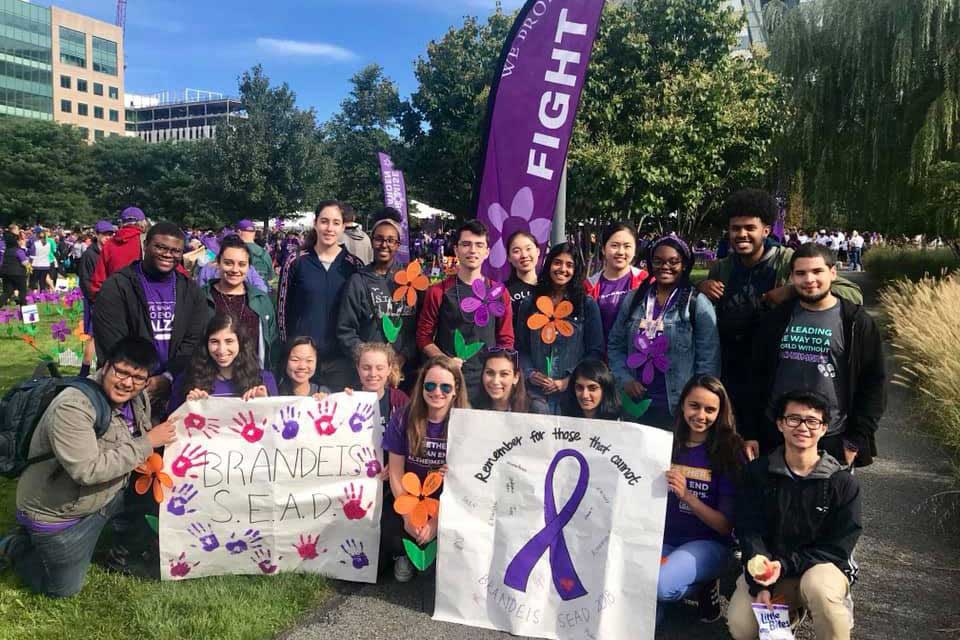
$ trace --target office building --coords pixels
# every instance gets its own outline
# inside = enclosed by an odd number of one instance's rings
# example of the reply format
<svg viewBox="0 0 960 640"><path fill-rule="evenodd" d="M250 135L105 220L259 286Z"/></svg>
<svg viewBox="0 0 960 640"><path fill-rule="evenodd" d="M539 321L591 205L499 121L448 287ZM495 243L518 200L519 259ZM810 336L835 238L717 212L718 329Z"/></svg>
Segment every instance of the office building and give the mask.
<svg viewBox="0 0 960 640"><path fill-rule="evenodd" d="M125 99L126 107L126 128L129 135L135 135L151 143L169 141L189 141L215 137L218 126L229 123L233 119L246 117L239 100L220 93L193 89L167 91L150 95L140 95L128 94Z"/></svg>
<svg viewBox="0 0 960 640"><path fill-rule="evenodd" d="M49 120L78 127L89 141L124 134L123 103L124 88L123 33L120 27L55 7L43 7L19 0L0 0L0 114Z"/></svg>

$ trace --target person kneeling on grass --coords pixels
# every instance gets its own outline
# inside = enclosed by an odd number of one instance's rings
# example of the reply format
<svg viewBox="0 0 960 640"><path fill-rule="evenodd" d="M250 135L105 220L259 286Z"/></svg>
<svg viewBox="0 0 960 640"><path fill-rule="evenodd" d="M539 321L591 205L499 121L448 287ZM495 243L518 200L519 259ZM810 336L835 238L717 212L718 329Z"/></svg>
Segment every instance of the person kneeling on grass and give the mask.
<svg viewBox="0 0 960 640"><path fill-rule="evenodd" d="M393 495L398 499L407 494L402 482L405 472L411 472L418 475L421 485L430 471L446 472L447 426L451 408L469 408L464 377L458 364L446 356L435 356L425 363L412 390L411 401L406 410L394 412L384 434L383 449L389 453L389 481ZM437 518L431 518L422 528L414 525L409 515L402 516L404 536L422 546L437 538ZM394 578L399 582L408 582L413 576L413 565L404 554L402 540L395 540Z"/></svg>
<svg viewBox="0 0 960 640"><path fill-rule="evenodd" d="M744 485L738 496L735 523L736 533L741 545L744 573L739 579L728 610L728 627L735 640L752 640L758 637L758 624L752 608L753 602L768 605L774 600L781 600L792 609L803 607L810 611L817 640L849 640L852 623L851 586L858 569L851 556L861 532L861 497L858 482L845 466L829 454L817 449L830 421L828 399L819 393L808 391L793 391L780 396L776 403L777 426L784 438L785 445L751 463L746 467Z"/></svg>
<svg viewBox="0 0 960 640"><path fill-rule="evenodd" d="M52 597L68 597L80 592L100 534L106 523L124 509L124 488L132 471L152 454L154 449L174 443L176 431L172 422L163 422L151 428L150 407L145 387L151 372L157 363L157 353L150 340L128 336L115 343L109 353L106 365L90 379L99 384L112 409L109 427L99 440L95 435L96 409L81 390L68 388L57 395L42 415L31 440L28 454L30 458L51 456L28 466L18 481L16 519L20 526L0 540L0 566L9 562L20 579L33 591Z"/></svg>

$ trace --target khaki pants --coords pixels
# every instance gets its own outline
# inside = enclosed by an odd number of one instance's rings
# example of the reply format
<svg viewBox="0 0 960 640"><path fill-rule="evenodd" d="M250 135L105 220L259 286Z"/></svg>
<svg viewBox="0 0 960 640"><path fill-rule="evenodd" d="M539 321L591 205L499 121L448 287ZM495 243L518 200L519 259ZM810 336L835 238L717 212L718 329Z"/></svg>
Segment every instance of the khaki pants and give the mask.
<svg viewBox="0 0 960 640"><path fill-rule="evenodd" d="M807 608L811 616L817 640L850 640L851 616L845 603L849 587L848 578L832 563L821 563L810 568L799 578L782 579L775 585L774 598L793 609L803 607ZM735 640L757 640L759 633L758 625L752 609L753 598L750 596L745 578L741 575L737 582L736 590L730 601L727 617L729 631Z"/></svg>

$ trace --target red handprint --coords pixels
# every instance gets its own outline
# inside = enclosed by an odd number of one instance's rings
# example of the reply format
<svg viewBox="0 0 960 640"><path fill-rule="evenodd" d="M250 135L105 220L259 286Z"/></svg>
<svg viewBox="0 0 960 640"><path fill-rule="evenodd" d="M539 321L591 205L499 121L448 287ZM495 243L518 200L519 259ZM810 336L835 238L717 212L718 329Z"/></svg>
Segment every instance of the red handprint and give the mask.
<svg viewBox="0 0 960 640"><path fill-rule="evenodd" d="M218 419L214 418L209 419L199 414L194 413L190 413L182 420L187 431L188 437L193 437L195 432L200 433L209 439L214 435L218 434L221 427Z"/></svg>
<svg viewBox="0 0 960 640"><path fill-rule="evenodd" d="M318 551L316 547L319 538L320 537L308 534L305 539L302 533L299 538L299 543L295 543L292 545L297 551L301 559L306 560L314 559L318 557ZM319 551L319 553L324 553L328 550L324 548Z"/></svg>
<svg viewBox="0 0 960 640"><path fill-rule="evenodd" d="M206 465L207 461L205 458L207 451L199 445L195 445L191 448L189 444L186 444L172 464L171 470L174 475L181 478L185 477L191 468ZM198 478L198 474L190 474L190 478ZM198 462L201 458L203 460Z"/></svg>
<svg viewBox="0 0 960 640"><path fill-rule="evenodd" d="M327 400L318 403L317 409L319 416L314 416L312 412L308 412L308 416L314 420L315 427L319 435L332 435L336 432L336 428L333 424L333 419L336 412L337 404Z"/></svg>
<svg viewBox="0 0 960 640"><path fill-rule="evenodd" d="M188 575L192 569L200 563L195 561L192 565L186 561L185 552L180 554L178 558L173 558L169 560L169 567L170 575L175 578L182 578Z"/></svg>
<svg viewBox="0 0 960 640"><path fill-rule="evenodd" d="M256 425L256 420L252 411L249 411L246 416L240 411L232 421L241 429L231 427L231 430L239 434L249 443L256 443L264 436L264 430ZM268 421L264 419L262 423L265 427Z"/></svg>
<svg viewBox="0 0 960 640"><path fill-rule="evenodd" d="M354 520L362 519L372 505L372 500L364 507L362 501L364 487L362 484L358 495L353 482L349 486L344 488L345 499L339 498L344 513L348 520Z"/></svg>

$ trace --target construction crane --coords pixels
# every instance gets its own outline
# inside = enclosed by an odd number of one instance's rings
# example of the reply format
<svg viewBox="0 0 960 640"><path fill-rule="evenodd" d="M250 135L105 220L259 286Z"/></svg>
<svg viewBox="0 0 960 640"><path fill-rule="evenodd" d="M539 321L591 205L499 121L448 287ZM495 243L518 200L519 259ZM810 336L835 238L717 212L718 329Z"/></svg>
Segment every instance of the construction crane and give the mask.
<svg viewBox="0 0 960 640"><path fill-rule="evenodd" d="M127 3L126 0L117 0L116 10L116 14L115 25L121 27L125 36L126 8Z"/></svg>

